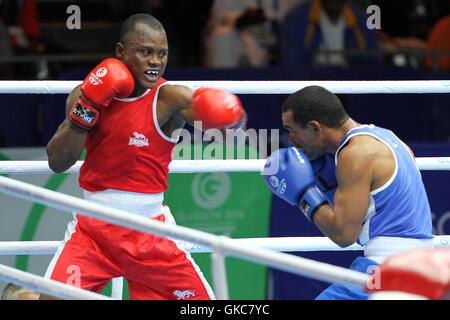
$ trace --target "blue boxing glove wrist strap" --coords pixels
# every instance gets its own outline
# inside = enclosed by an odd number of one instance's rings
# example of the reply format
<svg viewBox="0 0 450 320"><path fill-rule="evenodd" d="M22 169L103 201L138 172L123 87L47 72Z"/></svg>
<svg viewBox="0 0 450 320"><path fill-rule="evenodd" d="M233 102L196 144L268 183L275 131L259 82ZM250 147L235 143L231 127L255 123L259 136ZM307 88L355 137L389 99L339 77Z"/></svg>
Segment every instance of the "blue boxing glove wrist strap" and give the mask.
<svg viewBox="0 0 450 320"><path fill-rule="evenodd" d="M313 223L313 217L318 208L324 205L329 203L324 193L317 187L317 186L313 185L308 188L300 195L298 205L303 214L307 217L309 221Z"/></svg>

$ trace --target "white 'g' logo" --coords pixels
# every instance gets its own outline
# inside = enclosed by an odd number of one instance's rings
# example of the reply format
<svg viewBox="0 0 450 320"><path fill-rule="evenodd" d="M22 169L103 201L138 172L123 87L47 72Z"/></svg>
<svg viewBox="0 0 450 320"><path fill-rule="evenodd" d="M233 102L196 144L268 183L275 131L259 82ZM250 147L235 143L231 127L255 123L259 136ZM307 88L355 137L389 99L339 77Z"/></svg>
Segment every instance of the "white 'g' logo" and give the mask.
<svg viewBox="0 0 450 320"><path fill-rule="evenodd" d="M107 69L104 67L99 68L96 72L96 75L100 78L105 76L107 73Z"/></svg>
<svg viewBox="0 0 450 320"><path fill-rule="evenodd" d="M194 199L197 204L201 207L205 209L214 209L222 205L227 199L230 193L231 189L231 180L228 174L224 173L203 173L196 175L192 184L191 191Z"/></svg>

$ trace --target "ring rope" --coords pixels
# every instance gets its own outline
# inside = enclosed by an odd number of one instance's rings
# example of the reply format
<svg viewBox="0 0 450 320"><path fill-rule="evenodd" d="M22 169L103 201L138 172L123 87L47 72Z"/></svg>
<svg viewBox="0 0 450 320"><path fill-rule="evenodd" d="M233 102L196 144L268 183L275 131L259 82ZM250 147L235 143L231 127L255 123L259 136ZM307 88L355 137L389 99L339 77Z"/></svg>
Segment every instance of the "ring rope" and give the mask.
<svg viewBox="0 0 450 320"><path fill-rule="evenodd" d="M270 237L266 238L235 238L230 240L239 245L252 245L270 250L284 252L306 252L329 251L360 251L364 250L364 246L354 244L343 248L338 246L326 237ZM54 254L61 243L60 241L0 241L0 255L39 255ZM209 253L213 251L211 247L206 245L202 245L195 243L185 242L184 248L191 253ZM433 241L433 247L450 247L450 235L435 235Z"/></svg>
<svg viewBox="0 0 450 320"><path fill-rule="evenodd" d="M396 94L450 93L450 80L400 80L386 81L379 80L375 81L171 81L169 83L183 85L196 89L202 87L217 87L225 89L237 94L290 94L304 87L312 85L319 85L336 94L373 94L377 93ZM14 81L4 80L0 82L0 93L15 94L67 94L71 92L74 87L82 83L82 81L38 80L30 80Z"/></svg>
<svg viewBox="0 0 450 320"><path fill-rule="evenodd" d="M173 160L169 165L169 173L191 173L214 172L262 172L267 159L252 159L250 160ZM54 173L49 167L47 161L41 160L39 161L0 161L0 174L31 174ZM417 157L416 160L417 165L420 170L450 170L450 157ZM77 161L72 167L65 171L65 173L78 173L83 161Z"/></svg>

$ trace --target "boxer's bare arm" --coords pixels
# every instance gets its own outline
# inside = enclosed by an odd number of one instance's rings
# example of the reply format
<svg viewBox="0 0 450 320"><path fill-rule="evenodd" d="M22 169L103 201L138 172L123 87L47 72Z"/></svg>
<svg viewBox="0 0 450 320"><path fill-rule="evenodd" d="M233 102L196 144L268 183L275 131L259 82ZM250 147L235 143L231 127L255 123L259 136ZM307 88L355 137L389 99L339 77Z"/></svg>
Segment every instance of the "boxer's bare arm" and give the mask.
<svg viewBox="0 0 450 320"><path fill-rule="evenodd" d="M164 131L163 127L170 121L171 129L164 133L170 137L173 130L183 127L186 122L192 126L198 125L197 127L204 130L208 128L208 125L206 128L202 126L202 122L197 117L195 107L193 104L193 100L194 92L188 87L176 85L166 85L161 87L158 99L158 103L157 114L158 122L163 130ZM234 139L230 139L232 142L228 142L226 138L227 136L225 127L218 127L217 130L219 130L221 134L217 138L217 142L234 144ZM244 115L244 119L246 122L247 115L244 109L240 107ZM219 108L222 107L223 102L219 103ZM245 126L241 129L245 129Z"/></svg>
<svg viewBox="0 0 450 320"><path fill-rule="evenodd" d="M82 129L73 125L69 120L67 116L73 106L81 93L80 86L77 86L69 95L66 101L66 117L57 130L47 145L47 151L49 167L56 173L60 173L65 171L75 164L75 162L79 159L85 145L88 131Z"/></svg>

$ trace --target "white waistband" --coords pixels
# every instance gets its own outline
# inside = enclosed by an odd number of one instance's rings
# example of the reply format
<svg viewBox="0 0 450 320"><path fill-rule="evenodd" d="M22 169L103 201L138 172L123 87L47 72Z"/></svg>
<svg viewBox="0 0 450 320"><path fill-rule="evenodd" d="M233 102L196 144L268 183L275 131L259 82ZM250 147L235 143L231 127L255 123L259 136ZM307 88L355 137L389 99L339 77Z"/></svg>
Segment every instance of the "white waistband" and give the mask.
<svg viewBox="0 0 450 320"><path fill-rule="evenodd" d="M90 201L102 204L109 207L119 209L146 217L155 217L163 212L162 205L164 198L164 193L148 194L131 192L112 189L106 189L108 190L92 192L85 190L83 190L84 199Z"/></svg>
<svg viewBox="0 0 450 320"><path fill-rule="evenodd" d="M433 247L434 243L432 238L428 239L403 238L399 237L390 237L380 236L372 239L365 245L364 252L364 256L377 262L381 263L387 258L398 253L416 248L427 247Z"/></svg>

